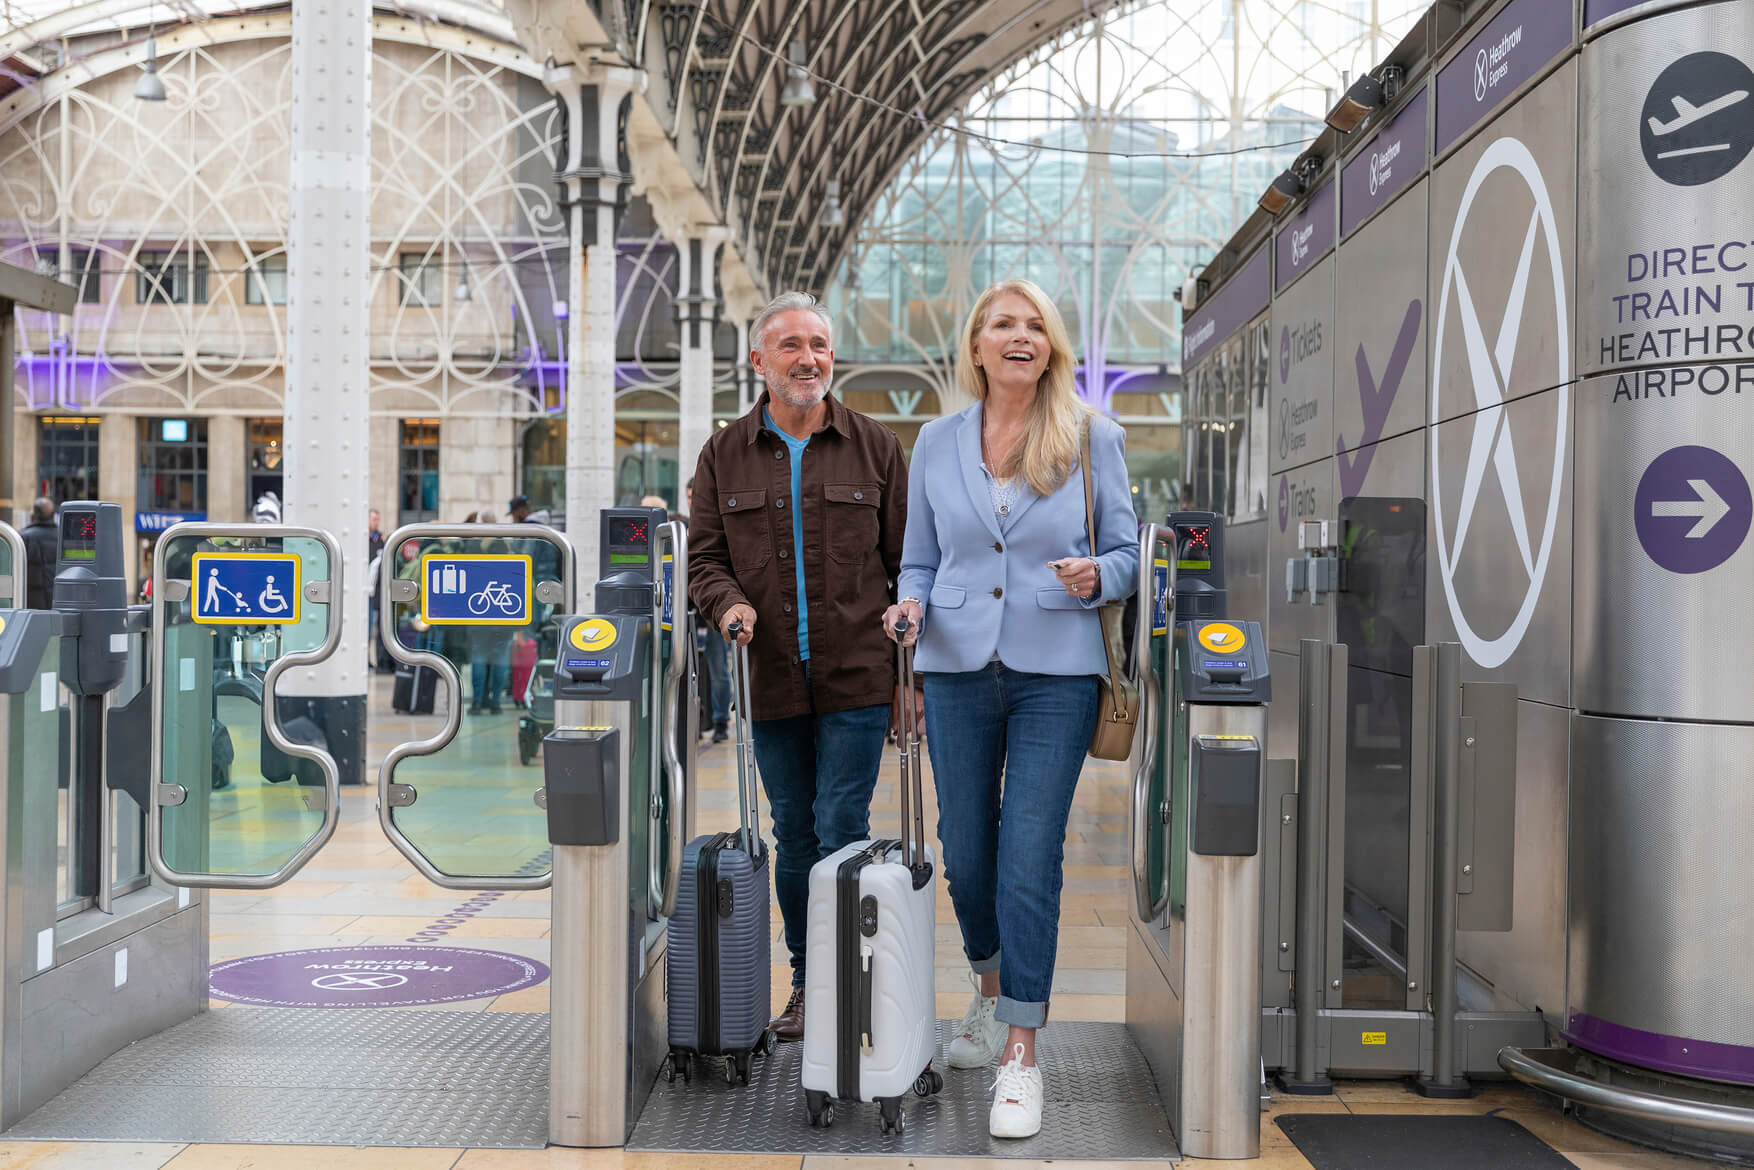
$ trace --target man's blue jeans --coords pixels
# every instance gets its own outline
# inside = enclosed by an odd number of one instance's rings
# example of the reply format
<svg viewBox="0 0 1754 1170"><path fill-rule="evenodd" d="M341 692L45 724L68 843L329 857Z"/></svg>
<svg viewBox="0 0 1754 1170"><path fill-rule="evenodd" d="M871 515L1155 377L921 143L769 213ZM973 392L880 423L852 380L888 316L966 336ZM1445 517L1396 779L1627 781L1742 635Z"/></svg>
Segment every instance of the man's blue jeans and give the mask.
<svg viewBox="0 0 1754 1170"><path fill-rule="evenodd" d="M924 675L927 740L938 798L942 862L969 961L977 973L999 970L1001 991L995 1018L1017 1027L1034 1028L1045 1024L1056 958L1064 845L1070 808L1097 717L1098 689L1096 676L1059 676L1017 672L995 662L976 672Z"/></svg>
<svg viewBox="0 0 1754 1170"><path fill-rule="evenodd" d="M705 635L705 648L704 653L710 685L710 701L712 718L715 726L728 724L732 693L729 657L730 650L729 645L717 630L708 626Z"/></svg>
<svg viewBox="0 0 1754 1170"><path fill-rule="evenodd" d="M804 985L810 868L847 844L868 838L870 805L886 739L889 714L888 704L752 723L756 759L773 818L776 852L774 880L792 966L794 988Z"/></svg>

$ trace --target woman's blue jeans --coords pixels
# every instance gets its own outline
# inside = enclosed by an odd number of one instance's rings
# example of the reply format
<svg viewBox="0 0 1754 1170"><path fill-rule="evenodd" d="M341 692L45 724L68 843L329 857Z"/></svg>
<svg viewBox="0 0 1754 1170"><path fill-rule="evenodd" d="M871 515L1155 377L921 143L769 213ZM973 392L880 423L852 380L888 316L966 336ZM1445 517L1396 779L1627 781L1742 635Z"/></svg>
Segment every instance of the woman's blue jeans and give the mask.
<svg viewBox="0 0 1754 1170"><path fill-rule="evenodd" d="M1035 1028L1045 1023L1056 957L1065 834L1072 801L1097 718L1098 690L1096 676L1063 676L1023 673L994 662L975 672L924 675L927 740L938 798L942 859L966 954L977 974L999 970L1001 991L995 1018L1013 1026Z"/></svg>

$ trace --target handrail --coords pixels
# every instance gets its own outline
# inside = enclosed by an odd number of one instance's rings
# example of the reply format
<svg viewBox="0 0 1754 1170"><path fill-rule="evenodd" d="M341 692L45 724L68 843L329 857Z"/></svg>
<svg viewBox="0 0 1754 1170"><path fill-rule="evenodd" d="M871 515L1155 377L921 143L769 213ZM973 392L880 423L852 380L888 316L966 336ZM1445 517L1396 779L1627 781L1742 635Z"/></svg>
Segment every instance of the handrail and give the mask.
<svg viewBox="0 0 1754 1170"><path fill-rule="evenodd" d="M429 738L395 745L381 762L378 780L378 810L380 827L397 850L428 880L444 888L471 890L527 890L548 888L553 871L527 877L479 877L448 875L434 866L393 822L392 790L395 767L406 757L435 754L453 741L461 727L463 684L453 662L439 654L404 647L395 632L395 555L406 542L430 538L544 540L559 552L562 592L558 611L568 613L576 611L574 552L564 535L550 526L534 524L416 524L401 526L388 536L380 562L380 591L382 610L379 623L380 642L394 660L417 667L430 667L443 679L456 701L449 704L444 725Z"/></svg>
<svg viewBox="0 0 1754 1170"><path fill-rule="evenodd" d="M677 728L672 727L689 664L688 596L688 562L686 524L674 520L658 525L653 543L655 591L654 654L664 607L668 602L671 613L670 655L664 669L661 701L653 723L662 741L661 756L667 787L666 853L663 872L659 874L657 849L649 849L651 886L659 891L652 907L660 917L670 917L675 911L680 886L688 806L688 786L691 770L684 767L677 743ZM662 567L663 547L670 545L673 568L667 584ZM664 810L654 795L649 809L654 829Z"/></svg>
<svg viewBox="0 0 1754 1170"><path fill-rule="evenodd" d="M1166 715L1151 651L1154 613L1154 562L1158 546L1168 544L1171 550L1165 584L1165 602L1168 623L1173 629L1176 576L1173 529L1148 522L1141 529L1138 571L1134 666L1141 702L1138 760L1133 776L1129 860L1136 912L1140 921L1150 923L1162 910L1170 894L1167 867L1156 891L1150 886L1148 826L1162 821L1150 808L1150 776L1157 762L1160 720Z"/></svg>
<svg viewBox="0 0 1754 1170"><path fill-rule="evenodd" d="M25 609L28 604L28 573L27 552L20 533L11 525L0 521L0 536L10 548L12 553L10 596L13 609Z"/></svg>
<svg viewBox="0 0 1754 1170"><path fill-rule="evenodd" d="M328 556L329 616L325 640L315 649L282 654L268 667L263 679L263 726L269 742L285 755L314 761L324 774L325 818L316 835L276 871L267 875L186 874L171 869L162 853L163 814L159 791L164 781L163 723L166 687L163 673L168 596L166 569L169 558L161 553L153 559L150 676L152 684L147 859L154 875L173 885L198 888L265 889L285 883L334 836L340 817L339 768L331 754L318 747L296 743L287 738L279 722L275 684L286 670L325 662L339 647L342 632L343 558L336 538L325 530L297 526L192 522L173 525L160 536L160 551L179 538L311 539L323 544Z"/></svg>
<svg viewBox="0 0 1754 1170"><path fill-rule="evenodd" d="M1653 1121L1709 1131L1754 1137L1754 1109L1697 1102L1644 1091L1607 1085L1539 1060L1534 1054L1552 1054L1559 1057L1576 1056L1572 1050L1554 1049L1525 1050L1509 1045L1498 1052L1497 1064L1515 1079L1574 1102Z"/></svg>

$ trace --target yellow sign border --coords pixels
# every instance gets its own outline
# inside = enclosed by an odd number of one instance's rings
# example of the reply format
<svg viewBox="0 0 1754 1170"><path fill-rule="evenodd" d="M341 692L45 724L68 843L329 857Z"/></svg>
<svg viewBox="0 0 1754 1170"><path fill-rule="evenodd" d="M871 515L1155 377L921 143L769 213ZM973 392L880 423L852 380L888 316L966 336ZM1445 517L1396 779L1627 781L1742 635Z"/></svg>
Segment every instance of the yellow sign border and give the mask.
<svg viewBox="0 0 1754 1170"><path fill-rule="evenodd" d="M609 649L618 641L619 631L613 623L601 618L590 618L577 623L568 631L567 641L572 648L581 652L593 653ZM602 634L607 635L607 640L599 643L594 636L591 640L592 644L586 645L580 641L582 632L589 628L595 628Z"/></svg>
<svg viewBox="0 0 1754 1170"><path fill-rule="evenodd" d="M1239 653L1247 646L1247 636L1244 630L1233 622L1211 622L1201 627L1198 634L1198 640L1201 646L1211 653L1230 655ZM1216 629L1225 629L1234 634L1237 640L1234 647L1227 645L1213 645L1208 639L1209 632Z"/></svg>
<svg viewBox="0 0 1754 1170"><path fill-rule="evenodd" d="M472 554L429 552L421 557L419 585L420 617L427 626L506 626L519 627L530 625L534 619L533 576L533 558L527 554L502 553L496 554ZM451 618L435 618L428 612L428 565L433 559L452 562L469 561L522 562L524 576L522 618L493 618L483 617Z"/></svg>
<svg viewBox="0 0 1754 1170"><path fill-rule="evenodd" d="M299 624L302 613L302 559L297 553L245 551L211 551L194 553L191 560L190 591L190 615L193 622L202 625L251 626L276 625L286 626ZM292 609L289 615L266 615L259 617L218 618L201 616L199 612L199 584L202 562L215 560L273 561L290 563L293 571Z"/></svg>

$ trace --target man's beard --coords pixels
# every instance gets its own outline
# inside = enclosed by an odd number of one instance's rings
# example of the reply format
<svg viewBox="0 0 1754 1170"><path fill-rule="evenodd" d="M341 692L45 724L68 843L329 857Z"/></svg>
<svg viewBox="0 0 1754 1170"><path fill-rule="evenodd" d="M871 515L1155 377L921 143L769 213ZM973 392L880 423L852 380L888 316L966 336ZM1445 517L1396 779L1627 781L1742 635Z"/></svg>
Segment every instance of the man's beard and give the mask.
<svg viewBox="0 0 1754 1170"><path fill-rule="evenodd" d="M821 377L814 383L807 386L797 385L788 374L769 373L765 378L770 394L789 407L795 409L807 409L822 401L830 390L832 379Z"/></svg>

